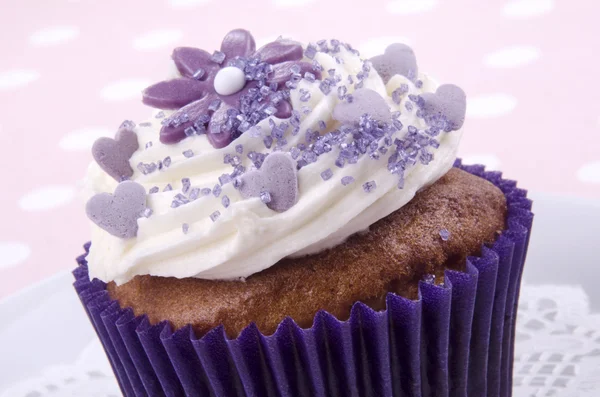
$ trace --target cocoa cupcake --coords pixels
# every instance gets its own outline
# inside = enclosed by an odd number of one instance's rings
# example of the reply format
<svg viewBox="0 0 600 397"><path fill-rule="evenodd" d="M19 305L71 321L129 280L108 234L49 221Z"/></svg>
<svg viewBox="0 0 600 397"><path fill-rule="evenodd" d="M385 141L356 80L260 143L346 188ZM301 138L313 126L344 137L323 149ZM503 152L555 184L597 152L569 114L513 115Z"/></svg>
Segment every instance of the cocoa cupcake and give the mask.
<svg viewBox="0 0 600 397"><path fill-rule="evenodd" d="M463 166L455 159L465 119L466 94L454 84L439 85L419 70L415 53L405 44L391 44L383 54L366 60L349 45L332 39L306 45L281 38L257 50L251 34L241 28L227 33L218 52L185 47L173 50L172 58L180 75L146 88L142 101L158 110L143 123L123 122L115 137L98 139L92 150L94 158L86 177L87 213L92 223L92 242L78 260L75 287L105 348L124 395L175 396L435 396L448 395L489 396L510 395L516 309L520 281L533 215L524 190L479 166Z"/></svg>

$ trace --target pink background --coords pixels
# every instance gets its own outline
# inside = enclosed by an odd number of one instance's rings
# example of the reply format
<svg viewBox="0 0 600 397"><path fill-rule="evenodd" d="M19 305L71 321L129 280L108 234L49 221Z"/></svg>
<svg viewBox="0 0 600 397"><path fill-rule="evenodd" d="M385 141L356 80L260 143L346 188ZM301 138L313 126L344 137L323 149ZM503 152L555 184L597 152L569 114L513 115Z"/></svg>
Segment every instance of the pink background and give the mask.
<svg viewBox="0 0 600 397"><path fill-rule="evenodd" d="M0 298L75 264L74 259L89 236L83 205L76 192L90 160L90 146L99 135L112 135L123 120L142 121L150 112L140 102L140 91L148 84L162 79L167 74L170 51L176 45L197 46L213 52L226 32L239 26L250 29L260 44L281 34L305 41L333 37L349 42L369 56L382 51L390 42L407 41L416 51L420 68L436 76L439 81L459 84L468 92L469 106L467 127L460 153L467 161L482 162L518 180L522 187L533 190L600 198L600 92L597 79L600 70L598 17L600 2L593 0L444 1L428 0L378 0L360 1L338 0L173 0L169 1L83 0L2 0L0 7L0 161L2 176L0 216Z"/></svg>

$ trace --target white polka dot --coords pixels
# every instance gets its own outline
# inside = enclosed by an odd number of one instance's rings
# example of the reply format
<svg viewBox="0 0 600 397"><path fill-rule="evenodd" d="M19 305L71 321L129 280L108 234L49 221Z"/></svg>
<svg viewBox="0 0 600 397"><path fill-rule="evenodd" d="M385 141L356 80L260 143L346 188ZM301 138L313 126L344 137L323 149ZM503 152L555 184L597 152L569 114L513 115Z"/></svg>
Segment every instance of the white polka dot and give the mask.
<svg viewBox="0 0 600 397"><path fill-rule="evenodd" d="M30 44L37 46L49 46L56 45L70 41L76 38L79 34L79 28L75 26L53 26L55 27L50 27L34 32L29 39Z"/></svg>
<svg viewBox="0 0 600 397"><path fill-rule="evenodd" d="M597 161L586 164L580 168L577 172L577 177L581 182L588 183L595 183L600 184L600 161Z"/></svg>
<svg viewBox="0 0 600 397"><path fill-rule="evenodd" d="M22 196L18 203L20 208L25 211L42 211L56 208L69 202L75 197L75 188L71 186L59 185L52 185L36 189Z"/></svg>
<svg viewBox="0 0 600 397"><path fill-rule="evenodd" d="M512 68L522 66L533 62L540 57L540 51L538 48L529 46L510 46L489 54L484 59L484 64L490 67L497 68Z"/></svg>
<svg viewBox="0 0 600 397"><path fill-rule="evenodd" d="M97 139L101 137L114 135L115 131L108 128L98 127L88 127L76 130L69 133L62 138L59 143L60 148L67 151L72 151L89 150Z"/></svg>
<svg viewBox="0 0 600 397"><path fill-rule="evenodd" d="M12 71L0 72L0 90L8 90L18 88L26 85L38 79L40 75L38 72L31 70L10 70Z"/></svg>
<svg viewBox="0 0 600 397"><path fill-rule="evenodd" d="M378 55L383 54L386 48L390 45L396 43L410 44L411 40L409 38L401 36L385 36L368 40L361 43L357 47L361 55L361 57L368 58Z"/></svg>
<svg viewBox="0 0 600 397"><path fill-rule="evenodd" d="M213 0L169 0L169 4L174 8L188 8L206 4L210 3Z"/></svg>
<svg viewBox="0 0 600 397"><path fill-rule="evenodd" d="M388 2L386 7L388 12L396 14L405 15L410 15L429 11L435 8L438 4L438 0L393 0Z"/></svg>
<svg viewBox="0 0 600 397"><path fill-rule="evenodd" d="M272 2L275 6L282 7L299 7L311 4L316 3L316 0L272 0Z"/></svg>
<svg viewBox="0 0 600 397"><path fill-rule="evenodd" d="M142 91L152 83L145 80L133 78L134 79L123 80L112 83L103 88L100 93L102 98L109 101L117 101L141 98Z"/></svg>
<svg viewBox="0 0 600 397"><path fill-rule="evenodd" d="M20 242L6 241L2 241L0 244L0 269L4 269L13 267L20 264L28 258L31 254L31 250L29 246L25 244Z"/></svg>
<svg viewBox="0 0 600 397"><path fill-rule="evenodd" d="M552 11L555 6L554 0L513 0L505 4L502 12L505 17L512 18L527 18L539 16Z"/></svg>
<svg viewBox="0 0 600 397"><path fill-rule="evenodd" d="M485 95L484 95L467 98L467 117L478 118L486 118L502 116L514 110L517 103L517 99L510 95L502 93Z"/></svg>
<svg viewBox="0 0 600 397"><path fill-rule="evenodd" d="M164 47L168 47L180 40L183 36L183 32L181 30L171 29L158 29L143 34L143 35L136 37L133 41L133 48L140 51L145 51L163 48Z"/></svg>
<svg viewBox="0 0 600 397"><path fill-rule="evenodd" d="M480 164L485 166L487 170L498 170L501 164L500 160L496 155L492 154L476 154L472 155L468 155L461 158L464 164L469 165Z"/></svg>

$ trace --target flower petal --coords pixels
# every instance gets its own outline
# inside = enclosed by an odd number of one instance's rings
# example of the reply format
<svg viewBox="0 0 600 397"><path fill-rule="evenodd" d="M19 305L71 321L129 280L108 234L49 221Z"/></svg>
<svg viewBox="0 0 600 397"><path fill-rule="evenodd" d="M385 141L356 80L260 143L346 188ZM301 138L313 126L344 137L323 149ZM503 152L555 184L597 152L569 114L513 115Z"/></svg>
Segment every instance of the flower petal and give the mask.
<svg viewBox="0 0 600 397"><path fill-rule="evenodd" d="M201 82L193 79L185 78L172 79L174 80L163 81L146 88L143 92L143 103L156 108L165 109L177 109L203 97L207 91L205 82Z"/></svg>
<svg viewBox="0 0 600 397"><path fill-rule="evenodd" d="M207 131L207 137L212 146L217 149L225 147L233 141L232 132L230 131L222 131L218 133L212 132L213 126L215 125L219 126L223 124L227 121L227 110L231 109L232 107L224 103L222 103L220 107L214 113L211 118Z"/></svg>
<svg viewBox="0 0 600 397"><path fill-rule="evenodd" d="M290 68L295 65L300 65L300 73L302 76L306 72L310 72L314 74L317 79L321 79L321 75L320 71L314 71L311 63L305 62L291 61L280 63L273 66L273 75L268 79L270 83L275 82L279 84L284 83L289 80L292 74Z"/></svg>
<svg viewBox="0 0 600 397"><path fill-rule="evenodd" d="M210 60L211 55L207 52L200 49L189 47L179 47L174 49L172 54L172 58L175 64L182 76L193 78L193 76L199 69L203 69L205 73L201 79L204 80L210 75L214 75L218 69L218 66Z"/></svg>
<svg viewBox="0 0 600 397"><path fill-rule="evenodd" d="M277 107L277 110L274 116L281 119L285 119L291 117L292 113L292 107L290 103L286 100L282 100Z"/></svg>
<svg viewBox="0 0 600 397"><path fill-rule="evenodd" d="M286 39L280 39L265 45L258 50L256 54L260 56L261 61L271 64L276 64L287 61L296 61L303 58L303 49L300 43Z"/></svg>
<svg viewBox="0 0 600 397"><path fill-rule="evenodd" d="M225 65L227 61L232 59L237 56L244 57L248 57L255 51L256 47L254 39L249 31L242 29L235 29L228 33L224 38L221 45L221 51L227 56L223 63Z"/></svg>
<svg viewBox="0 0 600 397"><path fill-rule="evenodd" d="M215 97L211 95L207 95L202 98L182 108L178 111L172 114L168 119L174 119L184 114L187 114L189 121L176 126L171 126L167 125L163 126L160 132L160 141L165 144L174 144L186 138L185 131L186 128L193 126L194 122L202 115L210 113L208 107L211 101L215 99Z"/></svg>

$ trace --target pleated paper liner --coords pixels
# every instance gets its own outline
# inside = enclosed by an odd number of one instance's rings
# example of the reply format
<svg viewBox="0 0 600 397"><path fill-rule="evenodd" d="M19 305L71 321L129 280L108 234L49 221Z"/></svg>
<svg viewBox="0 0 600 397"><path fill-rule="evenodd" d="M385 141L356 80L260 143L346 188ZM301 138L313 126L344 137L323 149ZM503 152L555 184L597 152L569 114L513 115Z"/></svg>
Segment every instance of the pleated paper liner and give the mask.
<svg viewBox="0 0 600 397"><path fill-rule="evenodd" d="M508 201L507 228L492 245L483 247L480 257L468 257L465 272L447 271L443 286L420 282L419 299L414 301L389 293L386 310L377 312L359 302L354 305L348 321L340 321L324 311L316 313L312 328L302 329L291 319L285 319L272 336L263 336L254 325L250 325L234 340L228 340L222 327L217 327L201 338L196 338L190 326L174 331L167 322L151 325L145 316L135 317L130 308L122 308L108 296L105 282L89 279L85 254L79 257L74 286L105 349L124 396L290 396L323 397L370 396L433 397L456 396L483 397L510 396L512 392L512 369L516 313L521 275L526 255L533 216L525 191L516 187L516 182L502 179L499 172L484 172L483 166L462 166L458 160L456 166L490 181L502 190Z"/></svg>

